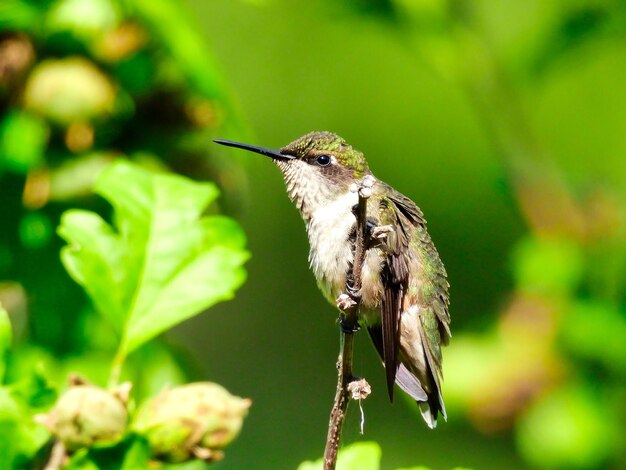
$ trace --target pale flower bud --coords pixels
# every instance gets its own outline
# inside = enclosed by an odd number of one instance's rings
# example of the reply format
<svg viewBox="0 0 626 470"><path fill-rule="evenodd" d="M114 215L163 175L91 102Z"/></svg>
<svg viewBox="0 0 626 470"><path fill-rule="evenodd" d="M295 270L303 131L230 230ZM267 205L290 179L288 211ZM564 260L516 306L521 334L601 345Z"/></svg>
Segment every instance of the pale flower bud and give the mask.
<svg viewBox="0 0 626 470"><path fill-rule="evenodd" d="M95 386L86 384L79 384L71 387L60 397L52 410L46 415L37 416L37 420L46 426L58 441L62 442L69 451L84 447L103 446L115 444L120 440L126 428L128 415L125 403L116 392L111 392Z"/></svg>
<svg viewBox="0 0 626 470"><path fill-rule="evenodd" d="M207 382L200 382L177 387L162 392L142 405L138 411L133 426L133 430L147 439L155 456L169 461L180 462L187 460L193 456L207 460L218 460L223 456L219 449L230 443L238 434L251 403L250 399L243 399L232 395L220 385Z"/></svg>

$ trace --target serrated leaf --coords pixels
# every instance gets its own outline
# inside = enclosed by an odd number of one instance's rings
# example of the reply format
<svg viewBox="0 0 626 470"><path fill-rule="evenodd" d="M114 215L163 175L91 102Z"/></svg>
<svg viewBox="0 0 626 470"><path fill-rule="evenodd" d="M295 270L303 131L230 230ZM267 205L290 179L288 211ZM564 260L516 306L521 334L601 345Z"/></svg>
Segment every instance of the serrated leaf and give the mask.
<svg viewBox="0 0 626 470"><path fill-rule="evenodd" d="M150 173L132 164L120 161L113 164L102 173L95 186L95 191L109 201L115 210L114 228L95 214L85 211L68 211L63 215L59 233L69 244L62 251L62 260L71 276L84 287L98 310L122 333L122 351L129 353L165 330L223 300L229 299L246 278L242 266L249 256L244 249L245 238L240 228L234 221L222 216L201 217L203 212L219 193L214 184L194 182L176 175Z"/></svg>
<svg viewBox="0 0 626 470"><path fill-rule="evenodd" d="M127 278L127 270L125 265L126 253L126 248L112 228L97 214L81 210L68 210L62 216L59 234L72 244L62 249L61 258L66 269L73 279L84 288L92 300L97 310L121 333L133 291L134 285Z"/></svg>
<svg viewBox="0 0 626 470"><path fill-rule="evenodd" d="M339 451L336 466L336 470L380 470L381 450L379 445L375 442L360 442L347 446ZM323 466L323 458L316 461L307 461L299 465L298 470L322 470Z"/></svg>

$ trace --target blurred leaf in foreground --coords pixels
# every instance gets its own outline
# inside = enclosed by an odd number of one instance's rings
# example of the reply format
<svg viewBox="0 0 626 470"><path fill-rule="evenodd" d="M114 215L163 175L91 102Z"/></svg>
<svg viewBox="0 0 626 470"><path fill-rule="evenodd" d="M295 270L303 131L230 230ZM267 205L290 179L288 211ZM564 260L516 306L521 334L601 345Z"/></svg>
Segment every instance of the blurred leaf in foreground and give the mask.
<svg viewBox="0 0 626 470"><path fill-rule="evenodd" d="M380 446L375 442L360 442L345 447L339 451L337 461L336 470L376 470L380 469L381 451ZM298 470L321 470L323 467L323 458L316 461L306 461L299 465Z"/></svg>
<svg viewBox="0 0 626 470"><path fill-rule="evenodd" d="M37 370L34 373L18 382L0 388L0 470L15 468L29 468L35 455L39 450L49 439L49 433L44 427L33 420L35 414L48 408L54 401L56 394L44 377Z"/></svg>
<svg viewBox="0 0 626 470"><path fill-rule="evenodd" d="M115 210L115 229L94 212L70 210L63 215L59 233L69 243L62 251L62 261L72 277L85 288L97 309L110 321L122 336L119 360L160 333L220 301L229 299L246 278L242 266L249 254L244 250L245 238L241 229L233 220L220 216L201 217L204 210L219 194L214 184L193 182L179 176L151 173L125 162L116 162L104 171L96 183L95 190L112 204Z"/></svg>

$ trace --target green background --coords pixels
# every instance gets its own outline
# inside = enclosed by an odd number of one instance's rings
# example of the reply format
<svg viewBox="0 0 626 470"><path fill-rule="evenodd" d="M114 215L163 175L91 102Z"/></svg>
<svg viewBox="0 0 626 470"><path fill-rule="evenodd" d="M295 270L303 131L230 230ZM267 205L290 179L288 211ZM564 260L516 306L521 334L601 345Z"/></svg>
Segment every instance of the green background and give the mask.
<svg viewBox="0 0 626 470"><path fill-rule="evenodd" d="M451 289L452 342L444 354L444 387L449 419L432 432L423 423L415 405L397 393L395 404L388 404L382 367L365 334L357 334L354 370L372 384L373 394L364 402L365 436L359 436L359 408L351 405L344 429L343 444L365 439L380 443L383 469L424 465L435 469L620 468L626 461L624 445L626 353L626 58L626 5L608 0L383 1L189 0L182 2L158 1L178 14L137 15L139 23L157 40L150 55L128 63L128 69L99 64L139 106L162 80L187 94L219 103L220 125L178 129L175 108L144 114L116 110L119 121L94 124L97 138L91 151L109 151L200 179L215 179L225 194L219 208L241 224L248 237L247 281L233 298L167 332L164 370L175 356L188 380L211 380L254 402L240 436L227 448L225 460L212 467L223 469L296 468L301 461L321 457L335 388L338 345L337 311L321 297L307 263L308 243L303 222L285 194L281 174L268 159L211 144L214 137L278 148L312 130L334 131L366 154L372 173L415 201L425 213L430 233L447 268ZM53 136L38 162L15 167L6 138L0 154L8 162L0 177L2 231L0 282L18 281L30 299L13 347L36 344L69 369L107 369L110 358L89 359L89 366L73 360L101 344L79 320L90 307L84 295L63 272L57 255L62 242L52 233L62 210L79 205L110 215L102 201L88 197L56 201L34 213L44 215L43 227L30 223L20 198L26 173L43 165L53 168L73 158ZM31 26L17 28L37 37L44 56L85 55L92 53ZM2 116L23 105L20 88L2 96ZM116 2L130 18L150 2ZM113 139L99 141L100 127L111 126ZM48 236L24 235L24 227L40 227ZM168 62L162 69L145 65L151 61ZM138 353L134 368L151 352ZM194 154L193 165L179 154ZM149 118L166 122L153 127ZM37 140L37 127L27 134Z"/></svg>

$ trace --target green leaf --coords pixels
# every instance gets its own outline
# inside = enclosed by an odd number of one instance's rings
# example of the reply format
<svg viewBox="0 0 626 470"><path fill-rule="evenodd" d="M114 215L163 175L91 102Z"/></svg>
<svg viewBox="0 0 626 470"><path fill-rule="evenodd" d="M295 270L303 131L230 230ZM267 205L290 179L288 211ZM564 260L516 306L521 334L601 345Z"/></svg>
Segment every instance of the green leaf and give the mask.
<svg viewBox="0 0 626 470"><path fill-rule="evenodd" d="M57 392L51 385L41 369L37 368L24 375L23 378L10 386L12 395L27 407L33 413L47 411L53 404L56 400L57 396Z"/></svg>
<svg viewBox="0 0 626 470"><path fill-rule="evenodd" d="M121 470L133 470L148 467L148 462L151 456L151 450L147 440L141 437L136 437L131 445L126 452Z"/></svg>
<svg viewBox="0 0 626 470"><path fill-rule="evenodd" d="M98 310L122 333L121 351L129 353L165 330L199 313L217 302L229 299L246 278L243 266L249 255L244 249L245 237L239 226L232 220L221 216L202 217L203 210L219 195L214 184L193 182L180 176L150 173L134 165L121 161L113 164L102 173L94 189L112 204L115 210L115 229L95 214L87 211L68 210L62 217L59 233L68 243L61 255L63 262L71 276L84 287Z"/></svg>
<svg viewBox="0 0 626 470"><path fill-rule="evenodd" d="M72 454L72 455L67 463L63 467L64 470L101 470L95 462L94 463L89 454L88 449L84 448Z"/></svg>
<svg viewBox="0 0 626 470"><path fill-rule="evenodd" d="M19 408L14 399L6 388L0 387L0 470L8 470L12 468L12 463L17 452L17 444L15 438L17 431L20 417Z"/></svg>
<svg viewBox="0 0 626 470"><path fill-rule="evenodd" d="M360 442L347 446L339 451L337 461L336 470L376 470L380 469L381 451L380 446L375 442ZM307 461L300 464L297 470L321 470L323 467L323 458L316 461Z"/></svg>
<svg viewBox="0 0 626 470"><path fill-rule="evenodd" d="M184 384L188 378L178 361L171 351L167 349L163 342L155 341L147 344L135 352L133 356L129 361L129 368L130 375L125 377L125 380L131 380L133 384L133 395L136 401L140 401L156 395L168 387Z"/></svg>
<svg viewBox="0 0 626 470"><path fill-rule="evenodd" d="M12 338L12 329L9 317L7 312L0 306L0 384L2 382L6 368L6 363L5 361L7 353L11 344Z"/></svg>
<svg viewBox="0 0 626 470"><path fill-rule="evenodd" d="M121 332L134 287L134 280L127 279L127 269L124 264L126 256L126 248L112 228L98 215L91 212L79 210L68 210L62 216L58 233L71 244L62 249L61 257L66 269L76 282L84 288L92 300L96 308L117 330Z"/></svg>
<svg viewBox="0 0 626 470"><path fill-rule="evenodd" d="M47 429L42 425L35 422L33 418L36 413L51 405L51 400L44 396L50 391L45 383L40 381L40 377L33 376L25 379L20 383L5 387L0 387L0 470L15 468L27 468L26 462L30 462L33 457L48 440L50 435Z"/></svg>

